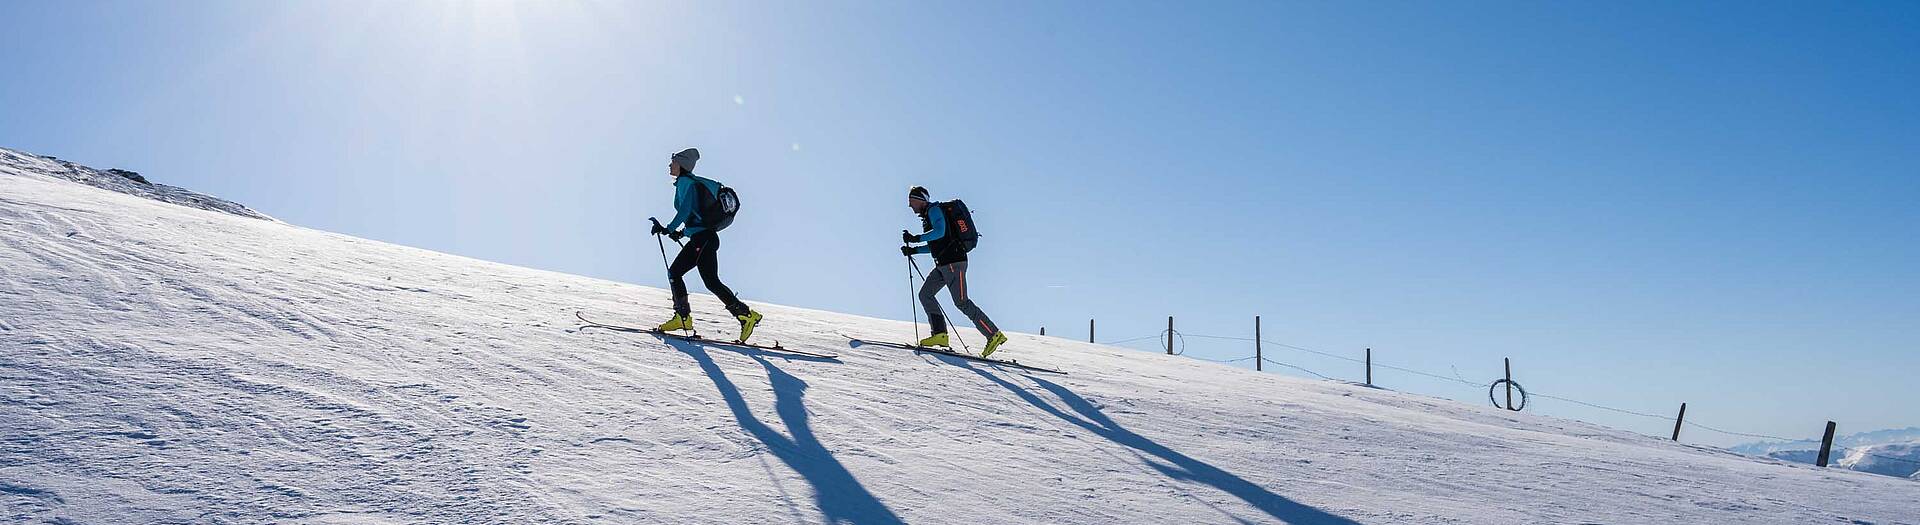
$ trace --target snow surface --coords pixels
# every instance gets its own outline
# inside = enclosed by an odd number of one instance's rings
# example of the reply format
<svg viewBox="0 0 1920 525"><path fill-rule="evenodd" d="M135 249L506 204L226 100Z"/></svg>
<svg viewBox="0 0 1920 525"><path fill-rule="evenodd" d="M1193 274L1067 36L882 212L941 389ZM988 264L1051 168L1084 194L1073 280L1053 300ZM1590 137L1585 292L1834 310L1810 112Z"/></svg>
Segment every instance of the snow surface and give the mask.
<svg viewBox="0 0 1920 525"><path fill-rule="evenodd" d="M1920 523L1920 482L1753 458L1575 422L1342 383L1295 379L1188 359L1015 333L1006 355L1072 371L1068 376L1037 374L876 346L852 347L841 334L901 341L913 332L907 323L765 304L758 338L842 357L822 360L581 327L574 312L630 323L658 322L670 303L663 290L480 261L150 200L16 169L0 180L0 523L125 523L1432 523ZM703 295L695 299L697 318L709 333L728 333L720 305Z"/></svg>

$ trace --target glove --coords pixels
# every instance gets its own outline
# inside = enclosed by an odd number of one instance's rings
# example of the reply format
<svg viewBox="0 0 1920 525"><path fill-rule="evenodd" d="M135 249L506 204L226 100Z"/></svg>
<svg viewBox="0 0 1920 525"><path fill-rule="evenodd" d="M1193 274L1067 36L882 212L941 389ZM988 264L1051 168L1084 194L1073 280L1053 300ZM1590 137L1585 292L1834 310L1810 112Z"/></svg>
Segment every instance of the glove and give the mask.
<svg viewBox="0 0 1920 525"><path fill-rule="evenodd" d="M913 243L918 241L918 236L911 234L907 230L903 230L902 233L903 243Z"/></svg>
<svg viewBox="0 0 1920 525"><path fill-rule="evenodd" d="M909 246L902 246L901 251L904 256L910 257L916 254L917 251L915 247Z"/></svg>
<svg viewBox="0 0 1920 525"><path fill-rule="evenodd" d="M651 234L656 235L667 233L668 230L658 223L656 222L652 224L651 230Z"/></svg>
<svg viewBox="0 0 1920 525"><path fill-rule="evenodd" d="M684 236L684 230L676 231L668 232L667 235L670 239L676 241L680 241Z"/></svg>

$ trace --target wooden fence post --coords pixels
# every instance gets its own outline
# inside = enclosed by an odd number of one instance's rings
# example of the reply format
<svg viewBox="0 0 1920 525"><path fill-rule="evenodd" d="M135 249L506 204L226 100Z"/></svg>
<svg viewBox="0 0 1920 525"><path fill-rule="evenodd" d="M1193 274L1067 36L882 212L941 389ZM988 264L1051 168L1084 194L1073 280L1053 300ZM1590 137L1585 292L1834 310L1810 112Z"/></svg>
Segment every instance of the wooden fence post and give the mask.
<svg viewBox="0 0 1920 525"><path fill-rule="evenodd" d="M1677 442L1679 437L1686 412L1687 403L1683 402L1680 407L1678 417L1677 415L1672 435L1672 440Z"/></svg>
<svg viewBox="0 0 1920 525"><path fill-rule="evenodd" d="M1368 387L1373 385L1372 378L1371 353L1371 349L1367 348L1365 351L1365 383Z"/></svg>
<svg viewBox="0 0 1920 525"><path fill-rule="evenodd" d="M1829 463L1831 449L1836 427L1836 423L1832 421L1828 421L1826 426L1822 444L1815 464L1820 467L1826 467Z"/></svg>
<svg viewBox="0 0 1920 525"><path fill-rule="evenodd" d="M1263 363L1261 335L1261 320L1260 316L1256 315L1255 322L1255 328L1256 336L1255 340L1256 346L1256 371L1261 371L1263 368Z"/></svg>
<svg viewBox="0 0 1920 525"><path fill-rule="evenodd" d="M1507 409L1514 410L1513 401L1513 385L1511 377L1511 369L1510 358L1502 358L1505 365L1506 391Z"/></svg>
<svg viewBox="0 0 1920 525"><path fill-rule="evenodd" d="M1173 316L1168 316L1168 323L1166 345L1166 351L1167 355L1173 355L1174 339L1174 320Z"/></svg>

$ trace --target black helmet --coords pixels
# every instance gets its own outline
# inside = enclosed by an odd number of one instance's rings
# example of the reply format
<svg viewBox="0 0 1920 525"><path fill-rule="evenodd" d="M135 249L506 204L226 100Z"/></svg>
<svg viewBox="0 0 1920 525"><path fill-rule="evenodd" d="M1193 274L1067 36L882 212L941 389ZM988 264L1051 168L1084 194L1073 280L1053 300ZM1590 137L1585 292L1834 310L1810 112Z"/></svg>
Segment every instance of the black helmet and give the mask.
<svg viewBox="0 0 1920 525"><path fill-rule="evenodd" d="M909 198L924 201L930 201L929 197L929 193L926 188L919 186L914 186L909 189Z"/></svg>

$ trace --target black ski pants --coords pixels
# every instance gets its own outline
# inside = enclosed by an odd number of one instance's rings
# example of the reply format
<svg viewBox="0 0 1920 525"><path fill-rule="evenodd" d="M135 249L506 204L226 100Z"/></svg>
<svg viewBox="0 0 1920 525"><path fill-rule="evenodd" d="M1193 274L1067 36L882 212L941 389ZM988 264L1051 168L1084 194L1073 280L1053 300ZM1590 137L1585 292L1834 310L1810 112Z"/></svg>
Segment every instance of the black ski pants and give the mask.
<svg viewBox="0 0 1920 525"><path fill-rule="evenodd" d="M690 306L683 276L697 267L706 289L726 305L727 310L735 316L747 315L750 309L718 278L716 253L720 246L720 241L716 233L711 231L702 231L691 236L668 269L675 313L679 315L690 315Z"/></svg>

